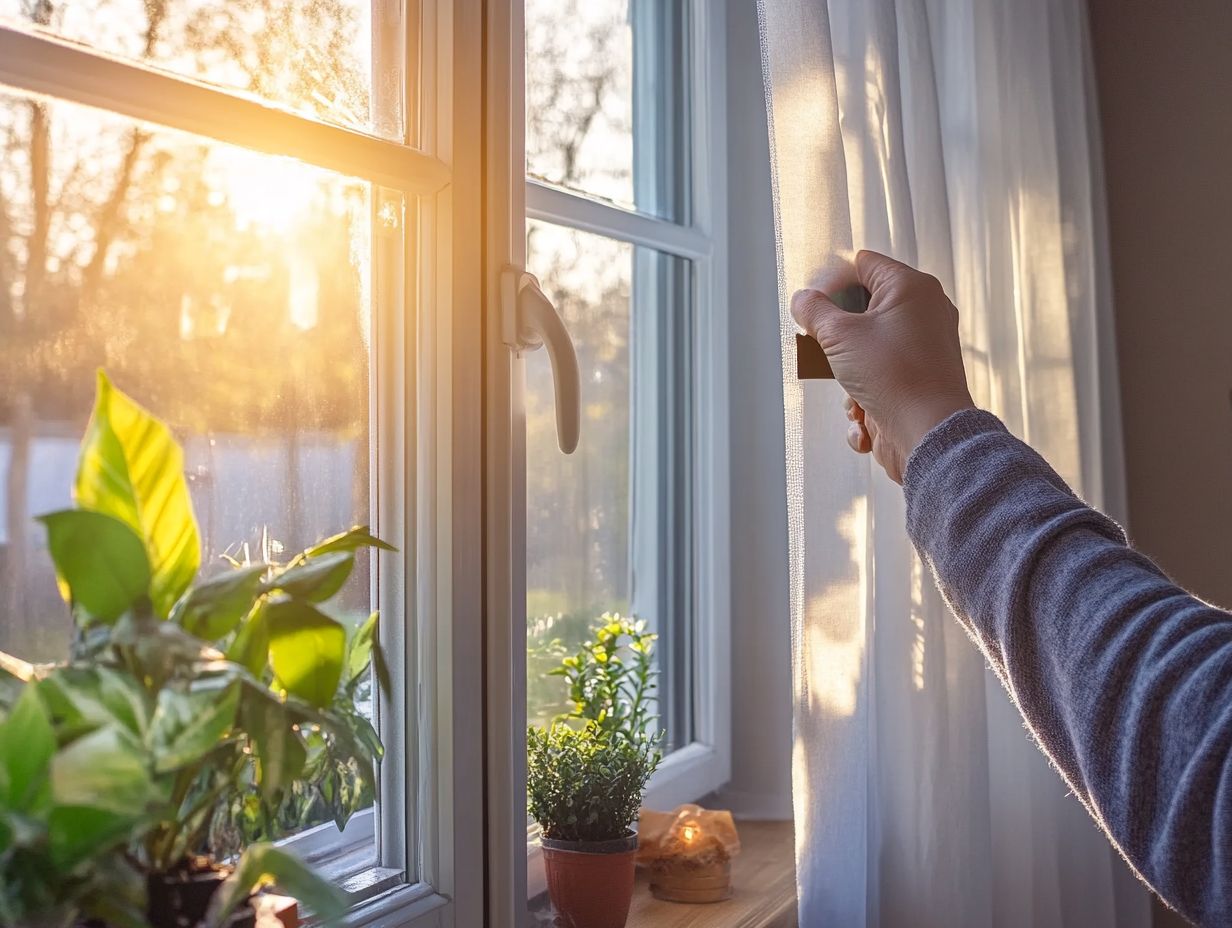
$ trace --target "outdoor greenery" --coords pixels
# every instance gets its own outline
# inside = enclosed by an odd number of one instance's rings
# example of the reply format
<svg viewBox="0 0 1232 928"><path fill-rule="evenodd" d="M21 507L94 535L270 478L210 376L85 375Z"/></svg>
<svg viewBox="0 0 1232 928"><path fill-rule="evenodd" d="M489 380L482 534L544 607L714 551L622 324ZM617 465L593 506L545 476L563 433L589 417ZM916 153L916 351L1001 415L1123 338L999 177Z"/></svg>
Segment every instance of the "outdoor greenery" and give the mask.
<svg viewBox="0 0 1232 928"><path fill-rule="evenodd" d="M590 637L594 616L600 611L558 613L553 615L536 615L528 609L526 645L527 653L527 723L545 728L555 719L570 712L572 707L567 688L558 673L562 660L579 649Z"/></svg>
<svg viewBox="0 0 1232 928"><path fill-rule="evenodd" d="M71 633L69 618L57 605L41 534L31 531L31 514L59 507L46 480L69 456L90 411L97 367L158 411L190 452L191 489L200 519L202 547L209 555L256 540L264 529L293 552L322 534L361 520L368 504L368 345L371 190L367 183L58 100L4 89L0 98L0 647L30 660L53 660L63 653ZM261 97L333 123L369 126L371 74L368 5L350 0L142 0L0 0L0 18ZM349 612L361 608L368 588L362 556L340 604ZM251 473L252 489L233 486L228 476L243 467ZM314 506L313 490L324 483L332 505ZM273 506L259 505L271 499L270 486L284 487Z"/></svg>
<svg viewBox="0 0 1232 928"><path fill-rule="evenodd" d="M77 632L67 661L37 666L0 653L0 924L69 925L79 912L118 926L146 924L146 878L199 868L198 857L218 860L245 847L230 884L218 893L213 920L219 924L264 875L270 875L325 917L340 915L345 899L291 856L267 844L322 812L341 826L370 800L381 741L356 704L371 667L378 681L386 679L376 643L376 614L352 633L319 609L346 583L359 548L388 546L360 526L314 545L285 563L232 561L224 571L197 582L201 550L178 447L165 426L100 376L96 402L82 446L72 508L42 516L63 596L70 606Z"/></svg>
<svg viewBox="0 0 1232 928"><path fill-rule="evenodd" d="M653 665L653 644L656 638L641 622L608 613L592 628L593 636L575 654L564 657L551 675L564 678L572 708L548 725L528 728L528 810L547 838L571 841L603 841L625 837L638 813L645 784L661 759L661 732L656 730L658 720L653 708L656 672Z"/></svg>

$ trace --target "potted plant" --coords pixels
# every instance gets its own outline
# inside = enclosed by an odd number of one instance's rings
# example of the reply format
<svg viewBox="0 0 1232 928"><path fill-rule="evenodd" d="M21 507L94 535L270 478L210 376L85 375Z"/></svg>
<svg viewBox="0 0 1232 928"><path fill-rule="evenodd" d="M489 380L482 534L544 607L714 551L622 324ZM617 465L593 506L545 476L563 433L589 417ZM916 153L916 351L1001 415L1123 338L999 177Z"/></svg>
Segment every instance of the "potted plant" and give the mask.
<svg viewBox="0 0 1232 928"><path fill-rule="evenodd" d="M0 924L25 928L67 928L83 919L87 925L134 928L177 923L169 919L182 916L187 926L213 915L210 924L253 925L252 911L244 911L254 886L271 877L328 920L341 915L346 899L292 856L267 843L247 848L232 872L215 867L217 879L177 880L185 890L176 894L173 880L160 881L161 874L143 874L124 847L149 823L159 798L144 767L142 753L128 736L126 713L116 701L117 715L59 749L57 728L44 698L49 677L31 676L0 724L0 790ZM119 701L124 695L95 689L94 697Z"/></svg>
<svg viewBox="0 0 1232 928"><path fill-rule="evenodd" d="M634 883L637 836L632 827L637 818L645 784L661 759L660 738L654 706L655 672L651 655L656 636L646 631L643 623L605 613L593 630L594 636L550 673L565 679L573 709L547 726L528 728L528 810L542 828L541 840L550 898L565 928L621 928L627 919Z"/></svg>
<svg viewBox="0 0 1232 928"><path fill-rule="evenodd" d="M141 802L126 808L121 800L135 796L134 783L141 775L136 765L111 764L94 768L96 783L116 788L117 803L104 793L93 807L73 805L72 786L88 769L91 751L78 752L56 764L57 744L51 717L35 686L5 687L11 699L0 727L0 924L30 928L58 928L72 924L79 914L116 925L144 925L141 877L118 852L144 814ZM110 755L120 761L131 758L118 750ZM68 782L68 795L61 787Z"/></svg>
<svg viewBox="0 0 1232 928"><path fill-rule="evenodd" d="M374 615L351 632L319 607L342 589L360 547L388 547L360 526L315 545L285 563L232 561L222 573L197 581L200 547L178 446L164 425L100 376L98 398L83 443L72 508L41 517L62 591L78 628L68 661L37 667L0 654L0 704L6 711L0 726L0 924L70 924L79 914L117 925L186 926L252 923L243 910L253 886L271 877L328 921L341 915L346 897L282 849L253 840L277 838L303 821L296 813L326 814L340 825L368 799L381 746L375 731L355 706L370 665L378 681L384 680ZM221 863L247 844L234 868Z"/></svg>

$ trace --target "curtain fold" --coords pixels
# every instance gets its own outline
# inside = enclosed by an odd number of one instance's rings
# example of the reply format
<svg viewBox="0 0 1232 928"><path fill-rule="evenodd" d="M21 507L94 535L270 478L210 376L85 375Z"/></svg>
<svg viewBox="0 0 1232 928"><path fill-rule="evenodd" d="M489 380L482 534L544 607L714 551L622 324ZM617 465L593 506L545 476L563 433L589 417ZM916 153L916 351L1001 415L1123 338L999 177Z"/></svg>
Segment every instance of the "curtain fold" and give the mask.
<svg viewBox="0 0 1232 928"><path fill-rule="evenodd" d="M846 453L840 388L828 382L797 383L794 374L794 331L786 303L795 288L819 285L861 246L883 251L937 275L960 308L963 341L973 396L1040 451L1092 503L1120 509L1119 415L1108 357L1110 315L1085 11L1081 4L1054 0L760 0L759 11L775 202L783 357L795 704L793 776L801 925L1130 926L1150 924L1148 898L1031 742L1012 706L942 602L905 536L903 494L867 458Z"/></svg>

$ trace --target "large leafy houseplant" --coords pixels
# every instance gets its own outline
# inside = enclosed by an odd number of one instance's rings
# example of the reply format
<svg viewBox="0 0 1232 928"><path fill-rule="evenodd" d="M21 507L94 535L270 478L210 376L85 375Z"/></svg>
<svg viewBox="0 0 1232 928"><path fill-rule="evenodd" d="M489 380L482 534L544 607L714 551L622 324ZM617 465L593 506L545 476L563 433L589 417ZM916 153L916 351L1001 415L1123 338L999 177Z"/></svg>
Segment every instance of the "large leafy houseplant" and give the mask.
<svg viewBox="0 0 1232 928"><path fill-rule="evenodd" d="M551 674L565 679L571 710L548 725L528 728L528 810L540 826L550 894L565 923L607 928L617 928L625 923L632 893L636 836L630 828L638 814L645 785L661 758L661 739L655 707L654 634L647 631L643 623L606 613L592 630L594 635L575 654L564 657Z"/></svg>
<svg viewBox="0 0 1232 928"><path fill-rule="evenodd" d="M217 893L210 921L222 924L264 874L273 877L326 918L340 914L344 898L288 854L256 839L271 839L324 816L343 826L352 813L370 802L380 739L356 706L370 669L383 681L375 614L351 632L320 608L347 582L359 548L389 547L360 526L319 543L283 563L233 561L221 572L199 581L200 544L178 446L166 426L100 376L97 400L83 443L71 509L42 516L60 586L78 628L66 663L36 667L2 654L0 745L0 921L9 924L67 924L78 912L121 925L178 923L184 912L159 912L159 905L179 906L178 887L216 870L218 858L247 846L223 892Z"/></svg>

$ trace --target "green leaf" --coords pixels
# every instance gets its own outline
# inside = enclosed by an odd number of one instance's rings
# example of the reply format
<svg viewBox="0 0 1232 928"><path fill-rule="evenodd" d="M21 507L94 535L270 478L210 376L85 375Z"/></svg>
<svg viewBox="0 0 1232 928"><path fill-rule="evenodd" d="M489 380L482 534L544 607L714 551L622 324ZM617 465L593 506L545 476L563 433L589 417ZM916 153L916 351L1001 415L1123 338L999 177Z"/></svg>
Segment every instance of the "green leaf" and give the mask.
<svg viewBox="0 0 1232 928"><path fill-rule="evenodd" d="M51 810L48 819L48 842L52 861L60 871L69 871L85 860L105 853L126 842L134 827L140 820L139 816L112 810L82 806L57 806Z"/></svg>
<svg viewBox="0 0 1232 928"><path fill-rule="evenodd" d="M240 691L239 683L226 683L220 693L216 685L184 693L164 688L159 694L157 706L150 727L149 742L154 755L155 771L161 774L187 766L199 760L217 747L227 737L235 723ZM225 683L225 678L221 678L213 683Z"/></svg>
<svg viewBox="0 0 1232 928"><path fill-rule="evenodd" d="M111 623L149 593L151 581L150 564L142 541L127 524L107 514L83 509L59 511L38 518L47 527L49 551L55 566L61 593L66 601L81 608L94 620Z"/></svg>
<svg viewBox="0 0 1232 928"><path fill-rule="evenodd" d="M55 737L50 718L35 684L27 684L14 707L0 727L0 799L5 807L16 810L27 810L35 803L46 782L48 767L56 748Z"/></svg>
<svg viewBox="0 0 1232 928"><path fill-rule="evenodd" d="M250 611L261 592L262 578L268 569L267 565L252 565L224 572L197 584L177 604L170 617L193 636L214 642L230 633Z"/></svg>
<svg viewBox="0 0 1232 928"><path fill-rule="evenodd" d="M372 535L368 526L356 526L344 532L326 539L307 549L296 558L296 563L332 552L341 551L355 551L363 547L372 547L388 551L397 551L395 547Z"/></svg>
<svg viewBox="0 0 1232 928"><path fill-rule="evenodd" d="M355 631L349 642L346 663L346 682L348 686L354 686L371 664L374 676L383 694L389 695L391 691L391 683L388 668L378 641L379 623L379 612L374 612Z"/></svg>
<svg viewBox="0 0 1232 928"><path fill-rule="evenodd" d="M307 752L302 739L294 727L294 721L285 707L272 697L268 691L258 694L247 690L241 708L242 723L253 743L260 766L258 785L263 795L268 799L289 785L302 771L307 758Z"/></svg>
<svg viewBox="0 0 1232 928"><path fill-rule="evenodd" d="M161 798L151 780L145 764L145 755L140 744L131 734L117 726L106 726L76 740L57 751L51 762L51 784L53 800L60 805L83 806L127 814L143 811Z"/></svg>
<svg viewBox="0 0 1232 928"><path fill-rule="evenodd" d="M317 874L296 857L284 850L269 844L251 845L242 855L235 870L214 895L206 920L207 928L220 928L239 905L244 902L258 885L273 881L281 889L312 910L315 922L328 925L340 922L348 907L348 896L343 890Z"/></svg>
<svg viewBox="0 0 1232 928"><path fill-rule="evenodd" d="M384 749L378 733L375 728L368 719L356 713L350 716L349 720L355 731L355 736L368 752L372 760L378 760L383 757Z"/></svg>
<svg viewBox="0 0 1232 928"><path fill-rule="evenodd" d="M293 600L270 603L265 611L269 634L269 658L277 680L288 692L318 707L327 706L333 699L340 681L346 645L346 634L343 627L308 604Z"/></svg>
<svg viewBox="0 0 1232 928"><path fill-rule="evenodd" d="M269 634L268 615L271 604L267 602L248 616L240 627L239 631L226 653L227 659L243 666L256 677L262 677L269 662Z"/></svg>
<svg viewBox="0 0 1232 928"><path fill-rule="evenodd" d="M354 568L354 554L346 551L334 551L316 556L286 569L276 576L267 584L267 588L280 590L293 597L314 602L322 602L337 594Z"/></svg>
<svg viewBox="0 0 1232 928"><path fill-rule="evenodd" d="M200 542L183 469L183 453L165 425L113 386L100 370L95 405L82 446L75 488L77 506L110 515L130 526L142 540L147 552L151 575L150 595L158 615L166 616L194 578L200 563Z"/></svg>
<svg viewBox="0 0 1232 928"><path fill-rule="evenodd" d="M149 721L150 709L147 695L138 682L129 676L104 667L79 667L71 666L57 669L40 683L40 692L62 728L80 728L83 732L110 724L120 724L138 738L144 738Z"/></svg>
<svg viewBox="0 0 1232 928"><path fill-rule="evenodd" d="M352 683L366 671L369 665L372 655L378 627L379 613L374 612L361 625L357 627L349 642L346 663L346 679L348 683Z"/></svg>

